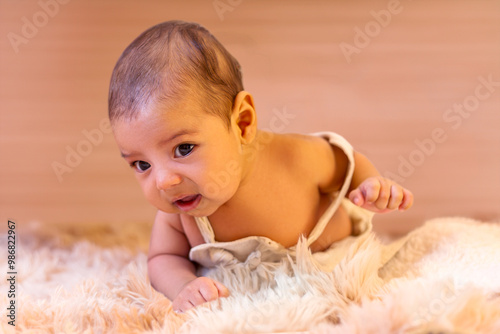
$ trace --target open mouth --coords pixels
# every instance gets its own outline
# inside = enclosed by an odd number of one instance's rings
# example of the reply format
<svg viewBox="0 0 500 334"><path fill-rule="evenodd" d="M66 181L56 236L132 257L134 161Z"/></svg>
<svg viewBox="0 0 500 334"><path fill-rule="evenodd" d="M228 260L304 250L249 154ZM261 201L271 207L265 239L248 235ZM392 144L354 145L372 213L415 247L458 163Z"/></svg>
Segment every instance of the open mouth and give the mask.
<svg viewBox="0 0 500 334"><path fill-rule="evenodd" d="M199 203L201 199L201 195L200 194L196 194L194 195L189 195L175 201L174 200L174 205L175 205L181 210L186 212L195 209Z"/></svg>

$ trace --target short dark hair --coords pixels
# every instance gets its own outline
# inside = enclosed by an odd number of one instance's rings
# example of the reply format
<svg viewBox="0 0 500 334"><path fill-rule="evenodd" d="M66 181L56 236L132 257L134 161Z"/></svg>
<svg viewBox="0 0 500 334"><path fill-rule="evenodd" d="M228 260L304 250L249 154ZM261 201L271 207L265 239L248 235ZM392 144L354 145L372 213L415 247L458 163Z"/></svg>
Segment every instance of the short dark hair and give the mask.
<svg viewBox="0 0 500 334"><path fill-rule="evenodd" d="M135 39L123 52L114 68L111 79L108 102L109 116L111 123L118 119L133 120L143 111L158 104L172 105L181 99L187 97L197 99L202 102L206 112L220 116L229 127L231 109L236 96L243 88L241 70L238 62L210 32L199 24L180 21L168 21L151 27Z"/></svg>

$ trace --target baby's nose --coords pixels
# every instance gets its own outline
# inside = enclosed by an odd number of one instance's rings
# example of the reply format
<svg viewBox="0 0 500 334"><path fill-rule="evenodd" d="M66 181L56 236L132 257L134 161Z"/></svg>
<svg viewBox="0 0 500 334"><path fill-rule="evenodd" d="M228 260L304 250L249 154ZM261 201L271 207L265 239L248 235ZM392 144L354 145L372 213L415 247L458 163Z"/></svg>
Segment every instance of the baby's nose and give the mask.
<svg viewBox="0 0 500 334"><path fill-rule="evenodd" d="M156 181L156 185L158 190L165 190L170 188L171 187L181 183L182 180L180 175L177 174L166 170L162 170L157 172Z"/></svg>

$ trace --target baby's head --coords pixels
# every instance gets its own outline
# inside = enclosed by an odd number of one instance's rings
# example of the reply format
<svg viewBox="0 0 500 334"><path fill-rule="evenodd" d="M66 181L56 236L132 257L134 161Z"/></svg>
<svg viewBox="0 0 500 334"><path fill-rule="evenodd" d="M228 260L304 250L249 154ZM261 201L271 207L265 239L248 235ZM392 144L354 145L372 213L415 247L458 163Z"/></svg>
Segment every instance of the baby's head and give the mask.
<svg viewBox="0 0 500 334"><path fill-rule="evenodd" d="M207 30L196 24L174 21L170 21L155 26L144 32L128 46L120 58L112 74L109 97L109 115L115 137L122 155L132 168L149 202L162 211L172 213L188 212L194 215L209 215L234 196L251 168L246 152L252 152L252 142L256 135L256 119L252 96L243 90L239 64Z"/></svg>
<svg viewBox="0 0 500 334"><path fill-rule="evenodd" d="M240 66L236 59L204 28L198 24L179 21L168 21L152 27L144 32L127 47L116 64L111 79L109 95L109 117L112 124L118 120L127 121L134 120L141 114L158 107L171 108L184 99L199 104L206 112L219 116L229 127L231 108L236 95L243 89Z"/></svg>

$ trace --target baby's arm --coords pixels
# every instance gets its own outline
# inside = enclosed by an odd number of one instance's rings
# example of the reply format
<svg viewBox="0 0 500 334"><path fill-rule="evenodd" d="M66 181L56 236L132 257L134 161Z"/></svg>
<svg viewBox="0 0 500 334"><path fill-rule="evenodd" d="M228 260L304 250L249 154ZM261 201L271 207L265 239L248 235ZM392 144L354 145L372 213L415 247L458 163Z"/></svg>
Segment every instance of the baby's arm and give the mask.
<svg viewBox="0 0 500 334"><path fill-rule="evenodd" d="M366 157L359 153L355 152L354 156L355 162L355 169L350 188L349 199L356 205L377 213L383 213L395 210L399 210L403 211L409 209L413 203L413 194L409 191L394 181L381 176L373 165Z"/></svg>
<svg viewBox="0 0 500 334"><path fill-rule="evenodd" d="M413 194L392 180L382 177L370 161L363 155L354 151L355 168L348 193L349 199L356 205L377 213L381 213L396 210L407 210L413 205ZM308 160L314 168L314 175L319 176L318 182L320 191L324 193L328 193L339 190L343 183L346 177L348 163L348 159L344 152L339 148L331 145L326 141L322 139L317 140L313 138L312 140L315 144L314 154L310 156Z"/></svg>
<svg viewBox="0 0 500 334"><path fill-rule="evenodd" d="M151 284L158 291L166 295L172 302L173 309L178 312L183 312L197 305L223 297L228 296L229 292L222 284L205 277L197 277L195 265L190 261L188 257L190 246L182 228L179 216L158 211L155 220L152 231L148 260L148 272Z"/></svg>

